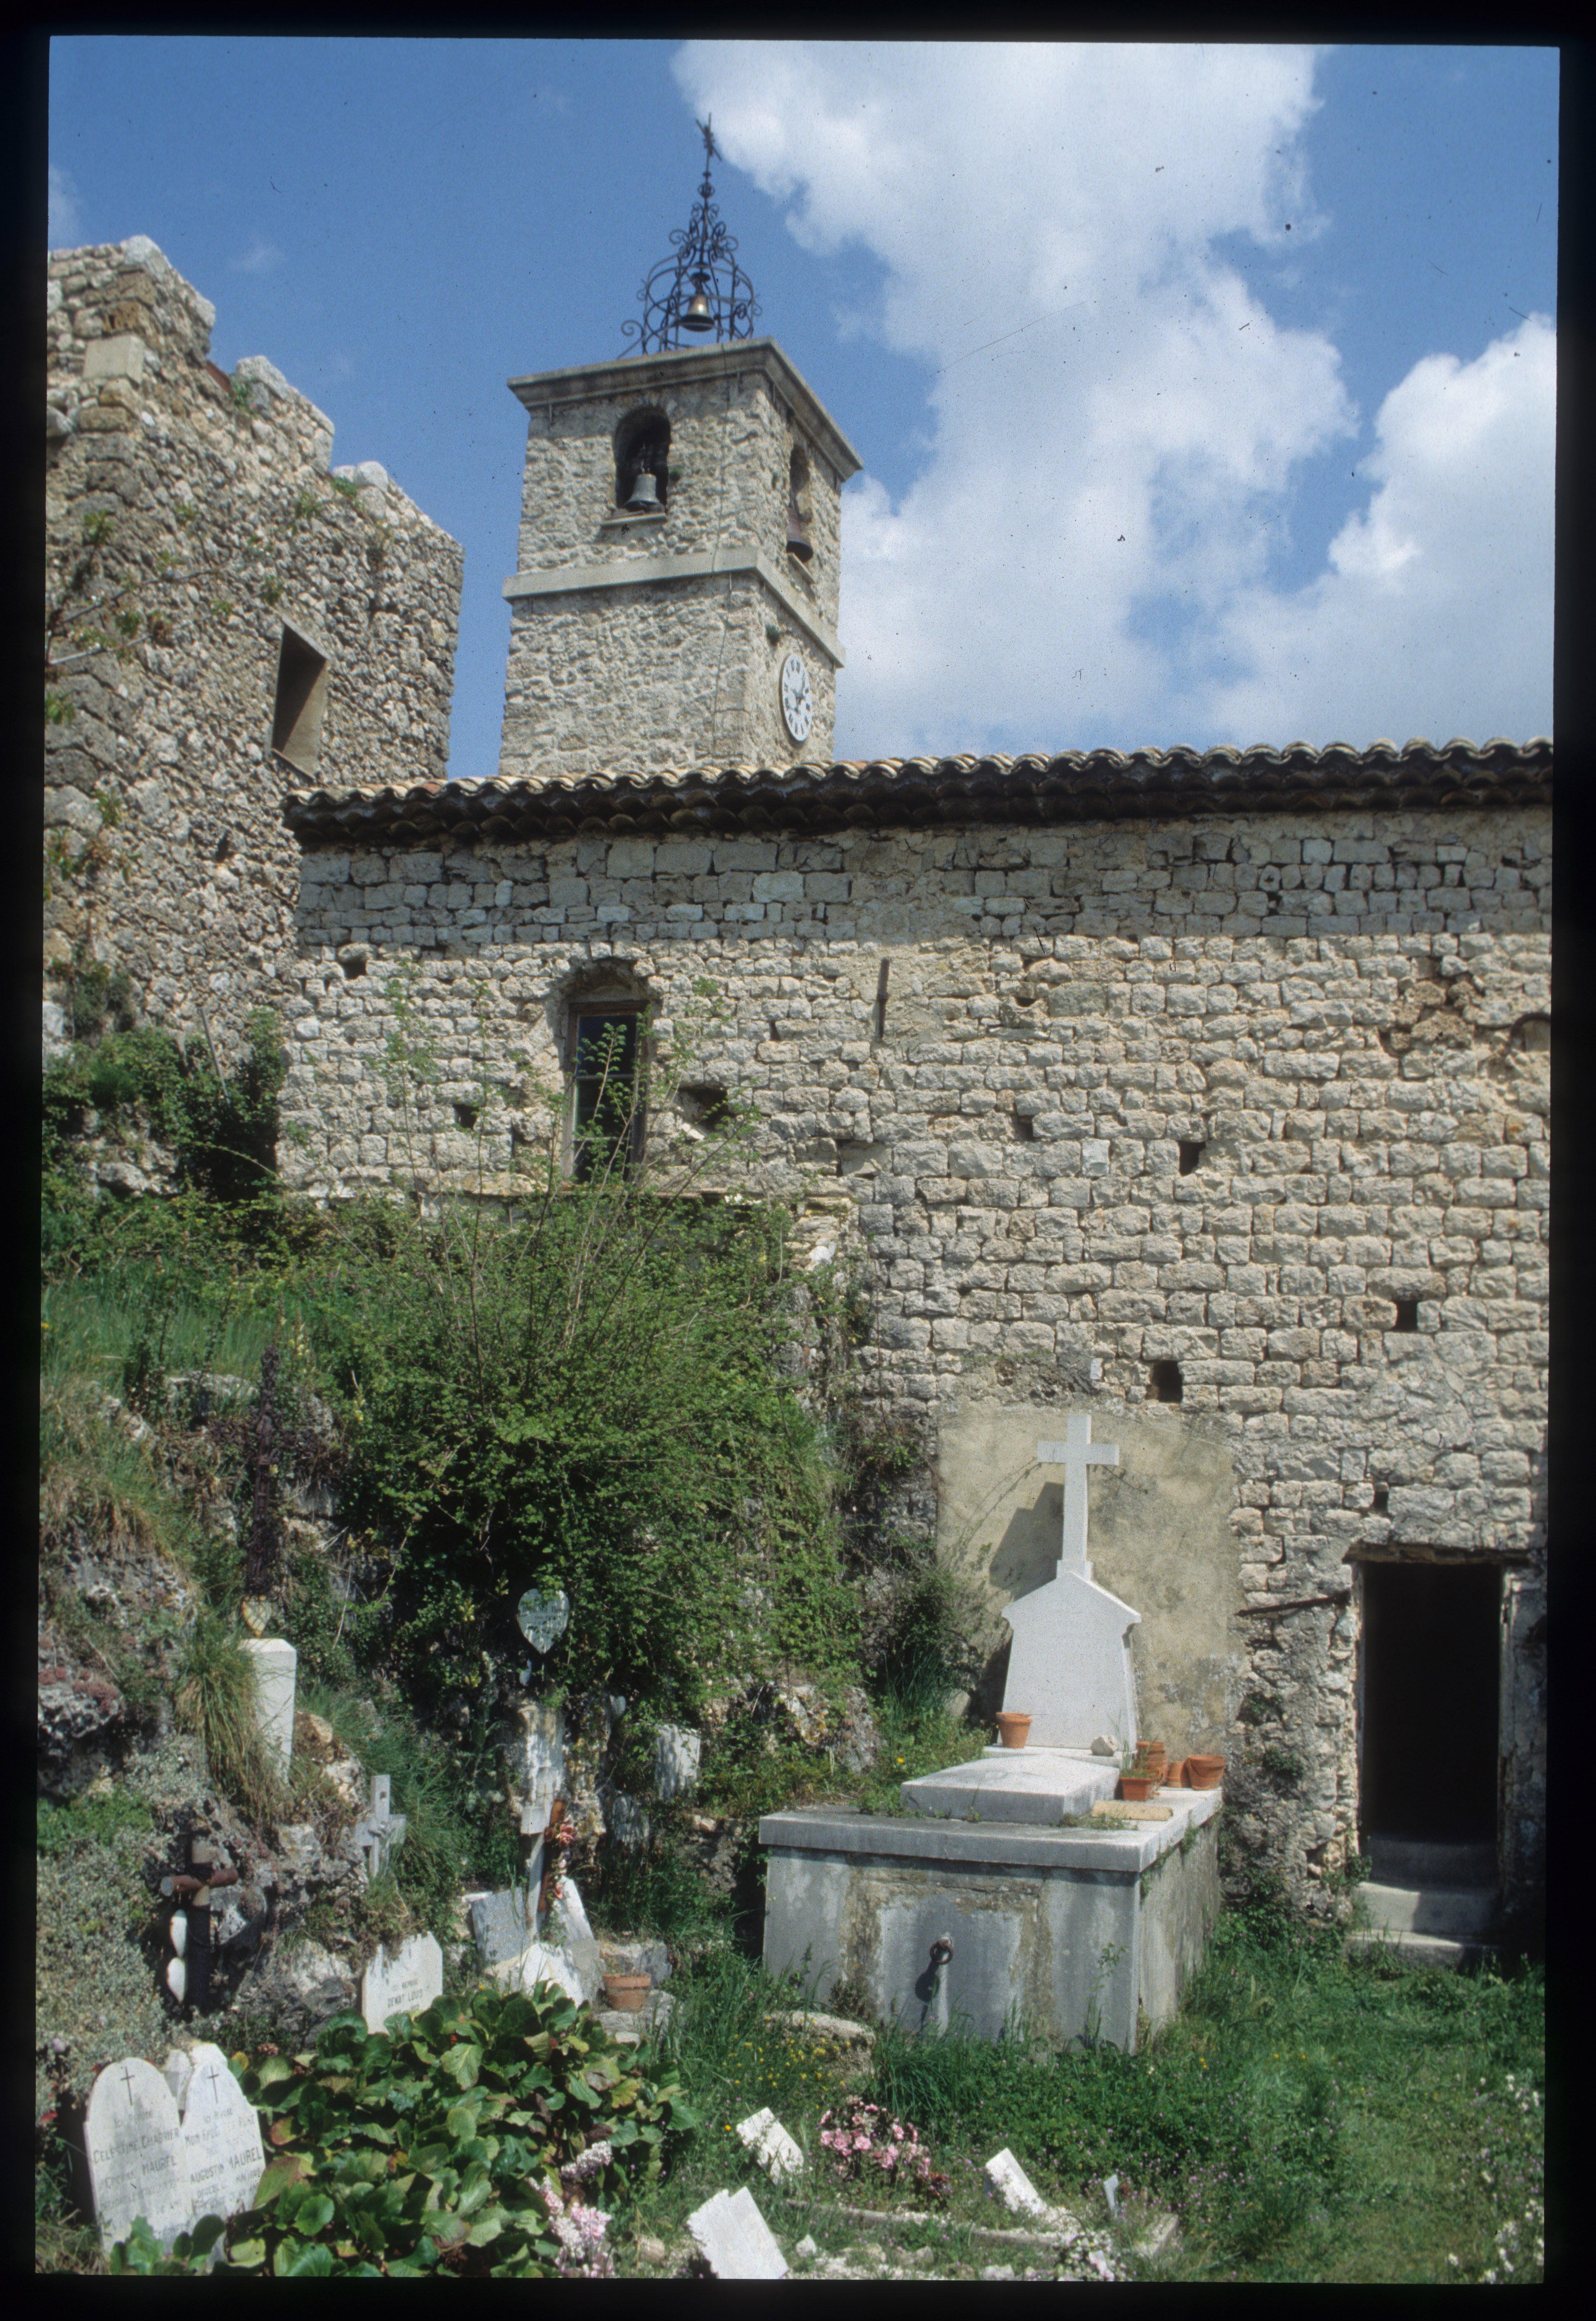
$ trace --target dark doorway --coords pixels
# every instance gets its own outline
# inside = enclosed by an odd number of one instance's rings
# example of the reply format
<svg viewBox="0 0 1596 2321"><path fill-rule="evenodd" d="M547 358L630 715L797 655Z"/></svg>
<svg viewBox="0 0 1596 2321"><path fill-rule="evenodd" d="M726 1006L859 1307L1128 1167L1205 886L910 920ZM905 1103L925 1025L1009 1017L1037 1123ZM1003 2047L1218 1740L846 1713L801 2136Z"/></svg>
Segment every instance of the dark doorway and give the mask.
<svg viewBox="0 0 1596 2321"><path fill-rule="evenodd" d="M1500 1570L1494 1566L1373 1562L1363 1568L1361 1816L1364 1835L1459 1843L1495 1841L1498 1762Z"/></svg>

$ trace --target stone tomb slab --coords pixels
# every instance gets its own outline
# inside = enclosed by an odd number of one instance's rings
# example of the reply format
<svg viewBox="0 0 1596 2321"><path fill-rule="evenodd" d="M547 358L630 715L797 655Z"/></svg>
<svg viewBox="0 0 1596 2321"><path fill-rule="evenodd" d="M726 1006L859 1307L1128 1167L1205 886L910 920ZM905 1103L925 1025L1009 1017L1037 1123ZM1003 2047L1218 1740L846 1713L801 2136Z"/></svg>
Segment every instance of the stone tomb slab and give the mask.
<svg viewBox="0 0 1596 2321"><path fill-rule="evenodd" d="M442 1954L438 1942L428 1933L402 1943L396 1950L380 1949L364 1972L361 1988L361 2013L369 2031L383 2032L389 2016L400 2013L416 2016L442 1993Z"/></svg>
<svg viewBox="0 0 1596 2321"><path fill-rule="evenodd" d="M1017 2015L1055 2049L1089 2031L1134 2052L1141 2016L1154 2027L1172 2015L1218 1914L1217 1817L1221 1792L1164 1792L1170 1819L1115 1828L1083 1819L1072 1827L801 1808L763 1817L759 1834L767 1856L763 1961L772 1976L796 1970L822 2007L844 1976L862 1975L870 2013L920 2032L966 2019L978 2035L994 2037ZM944 1940L953 1947L939 1965L935 1952Z"/></svg>
<svg viewBox="0 0 1596 2321"><path fill-rule="evenodd" d="M1087 1815L1096 1801L1112 1798L1118 1780L1117 1766L1087 1751L1032 1747L1022 1750L997 1749L980 1759L912 1779L899 1786L902 1809L944 1819L965 1817L1056 1827L1065 1816Z"/></svg>

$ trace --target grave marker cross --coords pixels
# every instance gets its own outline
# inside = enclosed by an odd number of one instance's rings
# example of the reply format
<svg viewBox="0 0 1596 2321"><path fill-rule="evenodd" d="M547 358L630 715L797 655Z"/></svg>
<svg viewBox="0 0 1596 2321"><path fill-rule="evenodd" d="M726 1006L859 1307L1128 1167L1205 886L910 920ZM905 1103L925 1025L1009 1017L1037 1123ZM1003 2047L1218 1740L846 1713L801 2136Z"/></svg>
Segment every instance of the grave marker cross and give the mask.
<svg viewBox="0 0 1596 2321"><path fill-rule="evenodd" d="M365 1878L369 1884L382 1875L388 1868L391 1849L404 1839L407 1823L406 1816L393 1814L390 1809L391 1777L373 1775L369 1784L369 1802L366 1812L355 1825L354 1836L364 1856Z"/></svg>
<svg viewBox="0 0 1596 2321"><path fill-rule="evenodd" d="M1039 1442L1036 1452L1038 1463L1063 1465L1065 1471L1061 1570L1077 1572L1090 1580L1091 1574L1086 1553L1088 1529L1087 1470L1091 1464L1119 1465L1119 1446L1090 1442L1091 1419L1088 1414L1072 1414L1067 1417L1065 1442Z"/></svg>

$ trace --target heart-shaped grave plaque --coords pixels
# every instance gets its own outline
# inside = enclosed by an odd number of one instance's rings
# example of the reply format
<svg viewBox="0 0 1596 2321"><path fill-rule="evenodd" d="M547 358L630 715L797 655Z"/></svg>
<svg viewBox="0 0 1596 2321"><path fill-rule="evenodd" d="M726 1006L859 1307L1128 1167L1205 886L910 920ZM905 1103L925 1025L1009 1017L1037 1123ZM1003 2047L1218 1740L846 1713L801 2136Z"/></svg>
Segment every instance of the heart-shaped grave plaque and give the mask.
<svg viewBox="0 0 1596 2321"><path fill-rule="evenodd" d="M570 1604L563 1589L543 1590L529 1589L523 1597L517 1607L517 1622L524 1637L539 1655L546 1654L565 1631L570 1618Z"/></svg>

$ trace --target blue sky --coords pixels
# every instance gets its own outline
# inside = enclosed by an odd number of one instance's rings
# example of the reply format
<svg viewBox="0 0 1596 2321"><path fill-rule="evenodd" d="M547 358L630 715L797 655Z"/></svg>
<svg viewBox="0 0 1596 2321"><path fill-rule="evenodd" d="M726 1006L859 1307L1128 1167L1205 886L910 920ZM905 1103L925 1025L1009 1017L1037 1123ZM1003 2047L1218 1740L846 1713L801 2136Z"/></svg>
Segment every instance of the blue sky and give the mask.
<svg viewBox="0 0 1596 2321"><path fill-rule="evenodd" d="M643 277L689 214L700 164L694 114L714 111L718 203L762 306L756 329L780 340L864 460L845 497L837 754L1371 740L1550 733L1558 60L1551 50L710 43L338 41L68 37L51 43L51 245L149 236L216 307L215 360L263 353L335 421L338 463L376 459L467 551L451 762L457 776L496 771L524 421L508 377L620 352Z"/></svg>

